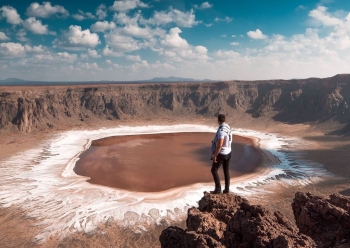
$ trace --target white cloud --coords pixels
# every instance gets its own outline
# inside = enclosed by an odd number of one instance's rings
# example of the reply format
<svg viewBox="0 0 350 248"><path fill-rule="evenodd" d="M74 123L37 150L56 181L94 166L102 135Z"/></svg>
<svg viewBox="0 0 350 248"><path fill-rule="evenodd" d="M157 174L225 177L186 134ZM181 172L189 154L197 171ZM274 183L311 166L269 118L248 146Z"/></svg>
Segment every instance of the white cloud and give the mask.
<svg viewBox="0 0 350 248"><path fill-rule="evenodd" d="M175 51L165 50L161 52L162 55L166 57L173 58L174 58L178 55L177 54Z"/></svg>
<svg viewBox="0 0 350 248"><path fill-rule="evenodd" d="M24 57L26 54L25 48L19 43L10 42L6 43L0 43L0 55L3 57Z"/></svg>
<svg viewBox="0 0 350 248"><path fill-rule="evenodd" d="M142 28L136 25L127 25L121 29L121 31L124 35L139 38L149 39L152 38L154 35L154 31L152 30L148 27Z"/></svg>
<svg viewBox="0 0 350 248"><path fill-rule="evenodd" d="M170 29L169 34L166 35L164 40L161 41L161 44L167 47L176 48L185 48L189 47L189 45L185 39L181 38L179 34L183 31L177 27Z"/></svg>
<svg viewBox="0 0 350 248"><path fill-rule="evenodd" d="M107 15L107 9L105 5L103 4L101 4L101 6L100 4L96 10L96 16L98 20L103 20L107 17L108 13Z"/></svg>
<svg viewBox="0 0 350 248"><path fill-rule="evenodd" d="M88 54L82 53L81 52L80 56L79 56L81 60L85 60L90 58L90 56Z"/></svg>
<svg viewBox="0 0 350 248"><path fill-rule="evenodd" d="M207 48L203 46L192 46L184 39L180 36L181 30L177 27L170 29L169 33L162 39L161 38L160 44L164 47L159 52L159 54L164 56L176 62L181 62L185 60L194 60L203 61L208 59L207 52Z"/></svg>
<svg viewBox="0 0 350 248"><path fill-rule="evenodd" d="M193 11L194 10L191 10L187 12L183 12L179 10L171 8L167 11L155 11L154 15L152 18L148 19L143 19L143 17L140 21L141 24L160 25L165 25L169 23L175 23L177 26L182 27L192 27L198 24L200 22L195 20L195 15Z"/></svg>
<svg viewBox="0 0 350 248"><path fill-rule="evenodd" d="M125 52L129 52L141 49L137 41L131 37L126 36L121 34L119 30L114 30L104 36L106 41L106 44L111 47L117 52L121 52L121 53Z"/></svg>
<svg viewBox="0 0 350 248"><path fill-rule="evenodd" d="M105 35L106 43L116 51L119 52L127 52L142 49L148 48L152 50L157 52L159 49L159 37L165 37L166 31L158 27L152 28L148 26L142 27L139 26L137 21L126 22L129 18L125 17L127 16L117 14L114 18L120 20L124 23L125 21L125 26L118 27L114 30ZM133 20L140 18L137 15L130 19Z"/></svg>
<svg viewBox="0 0 350 248"><path fill-rule="evenodd" d="M99 21L91 25L90 29L94 32L104 32L108 30L111 30L116 28L116 26L114 22L102 21L104 22Z"/></svg>
<svg viewBox="0 0 350 248"><path fill-rule="evenodd" d="M10 39L5 33L0 31L0 40L10 40Z"/></svg>
<svg viewBox="0 0 350 248"><path fill-rule="evenodd" d="M142 60L140 56L138 55L128 55L127 57L126 55L126 60L134 62L141 62Z"/></svg>
<svg viewBox="0 0 350 248"><path fill-rule="evenodd" d="M206 27L210 27L213 26L213 23L209 23L209 24L204 23L204 24Z"/></svg>
<svg viewBox="0 0 350 248"><path fill-rule="evenodd" d="M19 14L18 14L16 9L10 6L3 6L1 9L0 7L1 17L6 19L7 23L11 24L16 25L20 24L22 21Z"/></svg>
<svg viewBox="0 0 350 248"><path fill-rule="evenodd" d="M177 51L177 53L181 58L182 61L189 61L194 60L199 62L201 61L205 61L209 58L207 54L207 48L203 46L191 46L186 49L181 49Z"/></svg>
<svg viewBox="0 0 350 248"><path fill-rule="evenodd" d="M141 17L141 13L139 12L132 17L129 16L125 13L115 13L113 19L117 24L132 25L138 25L138 23Z"/></svg>
<svg viewBox="0 0 350 248"><path fill-rule="evenodd" d="M331 27L331 31L328 31L328 35L324 36L321 38L318 33L323 30L308 28L304 34L294 35L288 40L287 38L280 35L275 35L270 42L266 49L272 52L280 51L281 52L297 52L302 54L307 55L318 57L319 55L324 53L330 55L335 53L336 54L345 56L346 55L350 56L350 14L349 17L344 18L341 22L335 26ZM325 22L324 27L328 29L330 24Z"/></svg>
<svg viewBox="0 0 350 248"><path fill-rule="evenodd" d="M78 68L86 70L95 70L99 69L99 67L97 63L96 62L92 63L88 63L78 62Z"/></svg>
<svg viewBox="0 0 350 248"><path fill-rule="evenodd" d="M260 29L255 30L257 31L251 31L247 32L247 34L250 38L255 39L266 39L269 37L265 35L264 35Z"/></svg>
<svg viewBox="0 0 350 248"><path fill-rule="evenodd" d="M235 46L239 45L239 42L232 42L229 44Z"/></svg>
<svg viewBox="0 0 350 248"><path fill-rule="evenodd" d="M126 12L133 9L138 8L147 8L148 6L148 5L139 0L121 0L119 1L114 1L114 2L113 6L111 6L108 8L112 11L122 12Z"/></svg>
<svg viewBox="0 0 350 248"><path fill-rule="evenodd" d="M263 48L251 49L239 53L232 51L217 51L214 56L222 59L214 62L217 74L219 69L223 78L228 78L231 76L224 70L230 70L235 72L235 78L248 79L295 78L315 77L326 77L339 73L347 72L350 67L350 15L342 19L338 18L340 21L325 22L320 23L322 29L307 28L305 33L292 35L291 37L285 37L281 35L274 35L266 41L266 45ZM332 16L329 12L324 12L324 15ZM313 16L312 18L320 19L320 16ZM333 26L329 26L331 22Z"/></svg>
<svg viewBox="0 0 350 248"><path fill-rule="evenodd" d="M23 27L32 32L32 33L39 34L48 34L48 25L43 25L41 21L42 20L36 20L36 18L35 17L31 17L27 19L23 22Z"/></svg>
<svg viewBox="0 0 350 248"><path fill-rule="evenodd" d="M202 46L196 46L195 48L196 52L198 52L200 54L207 54L208 51L206 47Z"/></svg>
<svg viewBox="0 0 350 248"><path fill-rule="evenodd" d="M17 57L25 57L27 52L32 53L42 53L46 51L46 47L45 49L42 45L38 46L35 46L23 45L19 43L9 42L5 43L0 43L0 56L3 57L8 57L12 58Z"/></svg>
<svg viewBox="0 0 350 248"><path fill-rule="evenodd" d="M214 53L214 56L221 58L236 58L240 56L240 54L234 51L230 50L219 50Z"/></svg>
<svg viewBox="0 0 350 248"><path fill-rule="evenodd" d="M55 15L65 17L69 15L69 12L62 6L58 5L52 6L50 2L43 2L42 6L38 3L34 2L28 8L26 12L27 15L31 17L49 18L53 15Z"/></svg>
<svg viewBox="0 0 350 248"><path fill-rule="evenodd" d="M348 72L350 67L350 14L343 12L330 12L326 9L315 7L314 11L310 11L308 18L317 24L317 28L308 28L305 32L286 37L281 35L272 35L257 47L251 47L246 49L236 49L209 51L203 46L195 46L186 41L181 35L181 29L177 27L172 29L167 33L163 29L141 24L141 13L137 11L129 17L124 12L115 14L115 21L119 20L115 29L106 34L106 45L101 51L86 45L73 45L69 42L69 47L78 48L83 48L85 52L80 57L74 54L64 53L51 53L47 48L39 46L35 47L12 42L0 43L0 57L6 58L0 63L0 74L5 77L15 73L20 77L22 75L33 78L49 78L53 80L98 80L105 79L112 80L118 72L121 80L143 79L158 76L166 76L177 75L183 77L223 79L256 79L322 77L331 76L337 73ZM159 58L151 57L157 61L153 63L148 62L140 57L140 53L126 54L126 52L150 48L158 54ZM89 58L89 63L78 63L80 58ZM111 57L119 57L120 64L116 64ZM58 41L67 40L60 37L53 43L59 45ZM235 39L231 39L231 45L238 45ZM93 59L101 55L108 56L103 59ZM17 58L8 62L5 60L12 57ZM1 65L6 63L6 69ZM236 34L239 39L241 34Z"/></svg>
<svg viewBox="0 0 350 248"><path fill-rule="evenodd" d="M72 17L76 20L81 21L86 19L86 17L80 14L74 14Z"/></svg>
<svg viewBox="0 0 350 248"><path fill-rule="evenodd" d="M129 16L124 13L115 13L113 20L117 23L119 27L105 35L106 43L116 51L119 52L125 52L148 48L154 51L158 51L157 50L158 37L163 37L166 35L166 31L158 27L152 28L146 24L143 28L139 26L139 20L141 20L141 13L137 11L133 16Z"/></svg>
<svg viewBox="0 0 350 248"><path fill-rule="evenodd" d="M214 6L208 2L203 2L202 4L198 6L199 5L194 5L194 8L202 10L205 9L211 8Z"/></svg>
<svg viewBox="0 0 350 248"><path fill-rule="evenodd" d="M63 33L61 36L54 40L53 44L60 47L81 49L83 47L94 47L100 44L99 36L95 33L91 33L89 29L83 30L80 26L72 25L71 24L68 31Z"/></svg>
<svg viewBox="0 0 350 248"><path fill-rule="evenodd" d="M234 38L237 36L235 35L230 36Z"/></svg>
<svg viewBox="0 0 350 248"><path fill-rule="evenodd" d="M48 50L47 49L47 48L41 45L37 46L34 46L32 47L28 45L25 45L24 47L26 51L27 52L34 53L38 53L38 54L43 53Z"/></svg>
<svg viewBox="0 0 350 248"><path fill-rule="evenodd" d="M17 61L12 61L10 65L14 65L17 69L17 74L29 75L28 74L29 69L32 75L37 70L41 75L48 71L40 69L40 68L49 66L69 63L73 63L77 58L77 54L70 54L65 52L61 53L54 53L50 52L47 48L41 45L37 46L33 46L25 45L23 46L19 43L4 43L0 44L0 57L15 58L26 57ZM54 70L59 69L56 66ZM38 78L42 79L42 75ZM47 72L50 74L52 72Z"/></svg>
<svg viewBox="0 0 350 248"><path fill-rule="evenodd" d="M145 60L143 60L139 62L136 62L129 67L129 69L131 69L133 71L137 71L141 68L149 68L149 63Z"/></svg>
<svg viewBox="0 0 350 248"><path fill-rule="evenodd" d="M71 54L66 52L62 52L56 53L47 52L47 53L35 55L32 60L35 61L42 63L45 63L56 64L64 62L65 63L72 63L76 61L78 57L76 54Z"/></svg>
<svg viewBox="0 0 350 248"><path fill-rule="evenodd" d="M66 52L64 52L55 54L56 56L53 57L59 58L60 61L68 62L72 63L77 60L77 55L75 54L70 54Z"/></svg>
<svg viewBox="0 0 350 248"><path fill-rule="evenodd" d="M301 5L299 5L296 9L297 11L302 10L308 9L305 7L307 6Z"/></svg>
<svg viewBox="0 0 350 248"><path fill-rule="evenodd" d="M321 24L325 26L338 26L342 24L343 23L342 20L332 16L331 14L327 12L327 8L323 6L318 6L317 9L310 11L309 16L313 18L313 19L317 21Z"/></svg>
<svg viewBox="0 0 350 248"><path fill-rule="evenodd" d="M16 39L22 42L27 42L28 40L28 38L26 36L27 33L25 29L21 29L17 32L16 37Z"/></svg>
<svg viewBox="0 0 350 248"><path fill-rule="evenodd" d="M121 52L116 52L109 48L108 44L103 50L102 53L104 56L115 57L121 57L125 55Z"/></svg>
<svg viewBox="0 0 350 248"><path fill-rule="evenodd" d="M225 18L219 18L217 17L213 20L216 22L221 22L221 21L229 23L230 22L234 19L226 16Z"/></svg>
<svg viewBox="0 0 350 248"><path fill-rule="evenodd" d="M93 58L99 58L102 56L100 55L99 55L97 51L93 49L88 49L87 54L89 56Z"/></svg>
<svg viewBox="0 0 350 248"><path fill-rule="evenodd" d="M123 68L124 67L118 64L113 64L113 66L116 70L117 69Z"/></svg>
<svg viewBox="0 0 350 248"><path fill-rule="evenodd" d="M95 19L95 17L92 13L88 12L85 12L81 10L78 10L78 14L74 14L72 17L77 20L80 21L87 19Z"/></svg>
<svg viewBox="0 0 350 248"><path fill-rule="evenodd" d="M225 34L224 34L219 37L225 38L228 36Z"/></svg>

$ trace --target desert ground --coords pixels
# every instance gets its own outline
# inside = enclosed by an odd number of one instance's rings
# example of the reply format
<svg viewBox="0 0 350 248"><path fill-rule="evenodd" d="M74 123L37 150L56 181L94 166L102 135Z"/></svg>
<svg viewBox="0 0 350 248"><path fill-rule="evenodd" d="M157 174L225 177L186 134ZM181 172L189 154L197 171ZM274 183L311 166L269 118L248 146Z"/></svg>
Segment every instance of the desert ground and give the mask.
<svg viewBox="0 0 350 248"><path fill-rule="evenodd" d="M327 176L318 182L302 185L295 185L273 184L259 185L258 189L265 192L247 197L251 202L262 205L268 209L281 212L291 219L293 219L290 205L296 191L311 192L318 195L327 195L337 192L350 196L350 171L348 166L350 141L350 137L340 137L336 135L325 135L323 131L326 127L322 126L318 127L306 125L297 125L277 124L272 122L264 125L254 125L254 129L263 132L270 132L281 136L296 137L304 141L306 145L290 150L295 161L316 162L323 165L333 176ZM62 238L58 235L53 235L43 243L38 243L33 240L36 235L40 233L42 229L37 220L27 216L26 210L18 206L1 208L1 239L4 247L30 247L34 246L41 247L106 247L110 246L117 247L138 247L144 245L159 246L158 235L169 223L163 222L159 223L143 233L136 233L132 230L114 223L101 224L91 233L79 232ZM6 135L2 136L1 150L1 161L8 159L12 155L31 148L39 142L50 138L51 134L49 133ZM244 127L248 129L253 127L251 122L241 119L229 121L233 129ZM209 119L194 123L215 126L215 120ZM170 223L181 227L184 227L184 217ZM160 125L174 125L182 122L168 120ZM210 160L203 166L203 170L209 172L210 168ZM132 124L136 126L153 123L145 121ZM253 142L243 138L240 142ZM236 150L243 148L237 143ZM115 125L124 125L127 123L120 123L116 122ZM210 177L207 172L206 180L210 181ZM204 134L205 139L211 138ZM262 158L267 154L261 153ZM181 176L180 172L177 176Z"/></svg>
<svg viewBox="0 0 350 248"><path fill-rule="evenodd" d="M184 94L188 87L193 91L212 93L214 88L218 95L202 105L198 111L206 110L206 114L191 112L197 106L194 99L181 101L173 95L162 102L160 111L154 106L150 107L138 105L141 99L132 99L132 107L126 103L111 101L104 112L94 105L99 106L98 100L92 98L100 91L94 87L76 86L76 90L90 95L80 98L85 104L70 106L75 98L65 107L59 106L59 94L66 94L65 87L33 87L31 92L23 88L0 87L3 102L2 107L3 119L3 130L0 134L0 167L2 165L4 179L12 168L3 168L8 161L23 154L27 151L48 143L63 133L83 132L120 127L146 127L156 125L164 127L170 127L182 124L206 126L215 131L217 125L214 114L221 110L228 114L228 122L233 130L240 130L235 143L236 159L231 167L240 170L238 160L246 145L251 146L256 157L251 167L245 167L245 171L231 174L245 180L252 179L269 171L263 168L279 164L273 152L285 154L285 161L304 173L302 180L292 171L276 176L274 180L261 181L246 186L242 192L253 204L260 204L270 210L279 211L293 221L294 217L290 206L296 191L308 192L324 196L334 193L350 196L350 137L346 131L347 125L342 114L341 118L334 114L328 119L320 121L320 112L295 106L297 100L288 103L290 114L283 113L276 119L279 109L270 107L278 103L278 97L284 96L272 89L273 94L258 89L259 96L251 93L245 89L233 89L236 99L219 92L227 86L213 83L208 91L186 83L178 94ZM37 210L33 216L33 209L41 210L42 199L33 200L31 211L20 204L10 204L11 193L0 197L0 238L2 247L121 247L160 246L158 239L162 230L169 225L185 226L185 216L182 211L172 213L172 218L164 220L154 213L148 213L155 221L148 225L146 230L141 231L130 228L130 223L139 224L131 219L121 225L118 220L98 221L90 231L75 231L63 236L54 232L43 240L37 240L45 229L49 234L47 220L32 217L39 215ZM190 142L190 136L148 137L139 132L139 136L111 138L107 143L112 146L121 146L123 152L129 155L120 161L120 165L125 167L130 160L135 148L141 157L156 158L158 152L166 151L167 139L173 139L174 153L169 165L176 164L175 158L184 152L189 153L191 161L181 160L181 172L172 172L166 176L158 175L158 179L168 183L161 183L162 190L191 185L197 182L203 182L206 190L212 190L209 156L204 159L204 151L196 155L194 150L188 151L183 144ZM80 159L74 169L77 174L91 176L90 183L88 178L78 179L95 186L108 188L112 193L115 188L129 190L130 184L120 179L114 186L114 178L122 176L111 167L104 172L112 177L110 182L97 173L102 167L87 166L94 158L108 154L108 146L99 145L97 140L91 150L80 154ZM131 192L148 191L156 192L159 184L146 184L141 180L147 171L136 167L134 173L138 176ZM269 140L263 142L258 138L271 135L277 139L285 140L282 146L275 150L268 146ZM199 149L204 150L207 141L210 149L211 134L201 134ZM123 100L134 94L132 86L123 86ZM39 100L30 106L33 93L36 100L52 95L51 102L43 103ZM14 195L20 190L21 182L19 178L12 190ZM254 113L239 108L249 105L255 107ZM236 105L226 105L220 98L233 100ZM16 107L18 97L25 99L18 111ZM180 178L183 174L187 174L172 185L171 179L175 176ZM294 99L303 96L292 88ZM78 105L92 110L78 112ZM141 116L142 110L146 108L153 109ZM146 144L161 145L153 150ZM287 83L270 83L281 87ZM247 98L254 98L256 102L248 102ZM149 167L156 162L152 161L146 162ZM152 86L152 92L157 88L162 86ZM185 169L193 164L195 168ZM244 130L254 130L245 134ZM265 99L261 94L270 96ZM11 121L16 115L17 121ZM132 199L134 193L128 193ZM54 203L50 209L56 209ZM113 156L122 157L121 153ZM148 179L154 172L149 172ZM72 190L71 194L80 193ZM170 94L167 87L166 96ZM60 188L65 191L67 186ZM132 178L129 173L126 178ZM178 103L185 104L179 107ZM193 200L194 204L199 198ZM209 104L210 108L204 109Z"/></svg>

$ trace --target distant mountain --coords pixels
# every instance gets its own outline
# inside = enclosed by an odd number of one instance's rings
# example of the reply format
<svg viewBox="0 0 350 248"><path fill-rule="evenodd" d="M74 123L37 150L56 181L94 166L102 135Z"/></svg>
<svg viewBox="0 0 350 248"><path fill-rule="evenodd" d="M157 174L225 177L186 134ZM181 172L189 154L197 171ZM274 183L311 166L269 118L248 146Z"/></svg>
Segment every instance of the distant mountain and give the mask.
<svg viewBox="0 0 350 248"><path fill-rule="evenodd" d="M0 83L17 83L24 82L27 80L24 80L16 78L8 78L4 80L0 80Z"/></svg>
<svg viewBox="0 0 350 248"><path fill-rule="evenodd" d="M61 82L57 81L49 81L51 82L43 81L34 81L26 80L15 78L8 78L4 80L0 80L0 85L15 86L39 85L69 85L82 84L80 85L89 84L96 84L113 83L117 84L119 83L130 84L134 84L148 82L152 83L153 82L165 83L174 82L214 82L214 80L207 79L201 80L191 78L187 78L177 77L172 76L170 77L156 77L152 79L146 80L124 81L113 81L109 80L93 81L71 81L73 82L65 81Z"/></svg>
<svg viewBox="0 0 350 248"><path fill-rule="evenodd" d="M210 81L214 81L212 80L207 79L201 80L191 78L187 78L177 77L172 76L170 77L156 77L152 79L148 80L144 80L144 81L151 82L193 82Z"/></svg>

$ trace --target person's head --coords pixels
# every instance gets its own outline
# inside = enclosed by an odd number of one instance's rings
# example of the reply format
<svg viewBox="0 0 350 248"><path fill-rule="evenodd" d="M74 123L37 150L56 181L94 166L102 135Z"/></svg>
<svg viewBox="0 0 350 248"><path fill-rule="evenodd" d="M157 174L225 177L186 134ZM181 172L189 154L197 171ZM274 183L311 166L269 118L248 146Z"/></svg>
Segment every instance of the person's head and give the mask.
<svg viewBox="0 0 350 248"><path fill-rule="evenodd" d="M226 116L223 114L219 114L218 117L218 123L221 124L225 122L226 120Z"/></svg>

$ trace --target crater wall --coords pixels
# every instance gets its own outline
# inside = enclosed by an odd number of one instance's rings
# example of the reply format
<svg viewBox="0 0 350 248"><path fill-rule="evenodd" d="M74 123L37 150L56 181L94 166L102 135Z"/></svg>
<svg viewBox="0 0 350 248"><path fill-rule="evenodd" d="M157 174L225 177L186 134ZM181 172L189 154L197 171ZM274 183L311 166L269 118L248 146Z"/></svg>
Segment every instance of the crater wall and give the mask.
<svg viewBox="0 0 350 248"><path fill-rule="evenodd" d="M290 123L318 123L332 120L345 125L343 133L350 132L350 75L344 75L321 79L314 78L299 80L240 81L230 81L211 83L123 84L96 85L80 86L56 86L0 87L0 132L10 131L27 132L33 132L63 126L75 126L82 122L89 123L101 120L126 120L132 118L146 119L159 118L166 118L175 119L179 117L196 116L211 117L223 112L231 116L243 112L254 118L271 118L276 121Z"/></svg>

